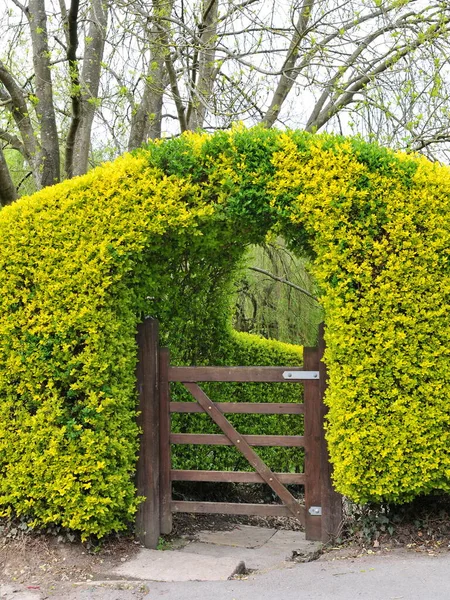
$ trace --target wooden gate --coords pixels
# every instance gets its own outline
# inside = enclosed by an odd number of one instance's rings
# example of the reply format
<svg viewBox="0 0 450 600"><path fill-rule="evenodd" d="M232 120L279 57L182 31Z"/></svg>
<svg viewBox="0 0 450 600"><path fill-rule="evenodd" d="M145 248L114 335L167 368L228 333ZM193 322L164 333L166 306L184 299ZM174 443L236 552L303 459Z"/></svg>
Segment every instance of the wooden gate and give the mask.
<svg viewBox="0 0 450 600"><path fill-rule="evenodd" d="M137 378L140 406L139 424L142 432L137 474L138 494L146 498L139 508L137 518L137 535L145 547L156 548L161 533L171 533L173 513L184 512L296 517L303 524L307 539L327 541L338 535L342 517L341 498L332 488L329 463L323 425L326 410L322 400L326 384L326 371L321 359L323 352L323 328L319 329L319 348L304 348L303 365L298 367L171 367L168 349L158 347L158 322L148 318L138 329L139 356ZM173 501L172 496L172 481L267 483L280 499L281 504L262 504ZM215 402L199 387L199 382L283 382L289 385L304 384L304 404L280 403L249 403ZM248 461L255 472L172 470L170 449L172 444L233 445ZM241 435L225 416L232 414L304 414L304 436ZM304 473L273 473L252 448L256 446L303 447L305 452ZM221 430L222 434L171 433L171 413L207 413ZM171 402L169 385L173 382L181 382L197 402ZM300 504L287 488L287 484L304 484L304 504Z"/></svg>

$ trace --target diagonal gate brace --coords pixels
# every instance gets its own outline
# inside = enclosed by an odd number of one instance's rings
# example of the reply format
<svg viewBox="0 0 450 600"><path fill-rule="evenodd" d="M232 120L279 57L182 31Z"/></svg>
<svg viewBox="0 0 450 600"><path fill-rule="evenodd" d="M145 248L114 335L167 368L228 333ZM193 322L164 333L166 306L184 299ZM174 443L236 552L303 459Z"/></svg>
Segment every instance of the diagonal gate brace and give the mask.
<svg viewBox="0 0 450 600"><path fill-rule="evenodd" d="M228 438L233 444L246 458L264 480L278 496L293 515L304 523L305 519L305 509L286 488L252 448L239 433L199 386L195 383L182 383L185 387L192 395L203 409L221 429Z"/></svg>

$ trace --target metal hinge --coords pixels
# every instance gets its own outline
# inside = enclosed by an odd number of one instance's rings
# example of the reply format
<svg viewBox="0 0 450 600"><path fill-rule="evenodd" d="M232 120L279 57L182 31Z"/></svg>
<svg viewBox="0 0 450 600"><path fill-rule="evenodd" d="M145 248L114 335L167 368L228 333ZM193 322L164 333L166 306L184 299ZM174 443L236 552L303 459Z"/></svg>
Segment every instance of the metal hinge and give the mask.
<svg viewBox="0 0 450 600"><path fill-rule="evenodd" d="M303 380L318 380L320 376L319 375L319 371L286 371L282 373L284 379Z"/></svg>
<svg viewBox="0 0 450 600"><path fill-rule="evenodd" d="M311 506L308 510L309 514L313 516L321 516L322 514L322 508L319 506Z"/></svg>

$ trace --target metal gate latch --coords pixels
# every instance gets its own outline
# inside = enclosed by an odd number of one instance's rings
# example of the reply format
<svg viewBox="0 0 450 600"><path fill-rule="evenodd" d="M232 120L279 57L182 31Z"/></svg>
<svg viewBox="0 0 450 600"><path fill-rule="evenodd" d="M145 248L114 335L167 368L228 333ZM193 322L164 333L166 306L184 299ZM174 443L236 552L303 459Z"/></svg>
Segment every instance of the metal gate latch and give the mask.
<svg viewBox="0 0 450 600"><path fill-rule="evenodd" d="M319 371L283 371L283 379L302 380L319 380Z"/></svg>
<svg viewBox="0 0 450 600"><path fill-rule="evenodd" d="M318 506L311 506L308 510L309 514L313 516L321 516L322 514L322 508Z"/></svg>

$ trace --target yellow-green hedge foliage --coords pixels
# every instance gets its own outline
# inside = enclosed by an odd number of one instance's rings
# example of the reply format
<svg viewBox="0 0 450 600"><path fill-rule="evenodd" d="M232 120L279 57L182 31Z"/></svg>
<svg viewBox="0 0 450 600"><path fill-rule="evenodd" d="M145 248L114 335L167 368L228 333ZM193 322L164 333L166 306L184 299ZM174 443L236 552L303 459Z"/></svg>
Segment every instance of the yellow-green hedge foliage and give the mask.
<svg viewBox="0 0 450 600"><path fill-rule="evenodd" d="M274 205L291 227L304 228L316 257L315 272L322 290L321 300L326 312L326 361L329 371L329 389L325 399L330 407L328 438L338 490L357 501L405 501L434 490L450 491L450 169L422 158L388 151L356 141L320 137L309 141L307 153L293 136L283 135L283 148L272 158L277 171L271 186ZM287 193L291 200L288 204L283 196Z"/></svg>
<svg viewBox="0 0 450 600"><path fill-rule="evenodd" d="M162 244L167 231L195 236L197 220L211 211L192 200L195 195L194 187L156 173L142 157L126 156L85 176L44 190L1 211L0 216L0 395L1 409L0 432L0 504L5 515L11 511L32 517L36 525L55 523L88 534L100 536L123 527L135 511L136 502L133 478L137 448L135 382L137 305L139 301L133 279L149 243ZM157 282L146 281L148 293L156 293Z"/></svg>
<svg viewBox="0 0 450 600"><path fill-rule="evenodd" d="M0 211L0 504L2 512L29 515L37 524L54 523L99 536L122 527L136 510L133 480L137 447L134 380L136 323L146 314L159 318L176 362L187 364L214 362L230 357L229 314L233 280L247 245L281 233L295 250L312 254L326 314L327 363L330 372L328 436L338 490L357 500L405 500L436 489L450 490L449 326L450 170L421 158L397 154L357 140L270 130L239 128L215 134L186 134L174 140L159 142L81 177L44 190Z"/></svg>

